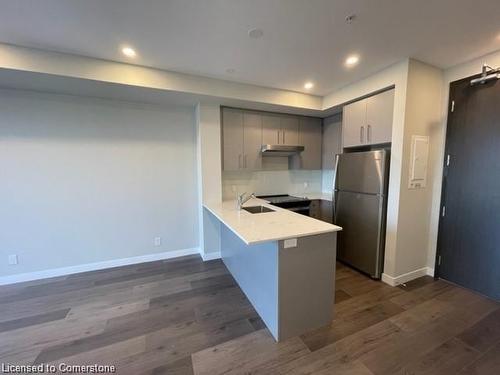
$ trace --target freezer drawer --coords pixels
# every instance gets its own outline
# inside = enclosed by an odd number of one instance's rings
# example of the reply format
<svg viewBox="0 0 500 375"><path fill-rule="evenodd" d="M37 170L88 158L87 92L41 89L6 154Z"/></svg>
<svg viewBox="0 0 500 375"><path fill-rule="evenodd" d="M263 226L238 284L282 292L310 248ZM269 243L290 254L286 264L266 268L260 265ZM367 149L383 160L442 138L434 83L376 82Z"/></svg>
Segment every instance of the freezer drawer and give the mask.
<svg viewBox="0 0 500 375"><path fill-rule="evenodd" d="M378 150L365 152L347 153L338 155L336 176L334 189L344 191L377 194L383 194L386 186L388 153L386 150Z"/></svg>
<svg viewBox="0 0 500 375"><path fill-rule="evenodd" d="M342 227L343 231L339 232L338 255L339 259L368 274L374 278L381 278L384 247L385 242L383 238L385 217L385 204L383 196L346 192L336 192L335 201L335 211L334 216L335 224Z"/></svg>

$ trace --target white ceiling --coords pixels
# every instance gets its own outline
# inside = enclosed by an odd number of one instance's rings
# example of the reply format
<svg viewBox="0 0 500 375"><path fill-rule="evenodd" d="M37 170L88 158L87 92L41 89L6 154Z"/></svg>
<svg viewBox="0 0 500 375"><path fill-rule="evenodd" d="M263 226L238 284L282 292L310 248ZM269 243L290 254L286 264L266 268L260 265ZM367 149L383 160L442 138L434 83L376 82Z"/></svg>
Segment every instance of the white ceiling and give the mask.
<svg viewBox="0 0 500 375"><path fill-rule="evenodd" d="M323 95L365 77L407 57L412 57L442 68L446 68L496 50L500 49L500 0L162 0L0 0L0 42L138 64L163 69L304 92L303 83L310 80L316 84L311 94ZM132 45L139 54L133 61L121 55L119 47L124 44ZM342 63L350 53L359 53L361 60L358 66L348 69ZM250 39L247 33L250 28L260 28L265 32L261 39ZM345 16L356 13L356 20L350 25L345 22ZM234 73L228 73L226 69L235 69Z"/></svg>

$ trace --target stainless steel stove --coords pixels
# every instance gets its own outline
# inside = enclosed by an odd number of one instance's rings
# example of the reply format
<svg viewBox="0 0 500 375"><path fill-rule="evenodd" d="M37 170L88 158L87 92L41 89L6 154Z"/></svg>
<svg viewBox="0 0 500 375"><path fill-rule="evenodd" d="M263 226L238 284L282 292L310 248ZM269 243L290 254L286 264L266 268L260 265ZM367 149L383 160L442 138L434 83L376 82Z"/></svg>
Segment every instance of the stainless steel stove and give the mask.
<svg viewBox="0 0 500 375"><path fill-rule="evenodd" d="M311 200L307 198L291 196L286 194L281 194L277 195L268 195L258 196L256 197L266 201L275 206L287 209L294 212L305 215L306 216L310 216L310 208Z"/></svg>

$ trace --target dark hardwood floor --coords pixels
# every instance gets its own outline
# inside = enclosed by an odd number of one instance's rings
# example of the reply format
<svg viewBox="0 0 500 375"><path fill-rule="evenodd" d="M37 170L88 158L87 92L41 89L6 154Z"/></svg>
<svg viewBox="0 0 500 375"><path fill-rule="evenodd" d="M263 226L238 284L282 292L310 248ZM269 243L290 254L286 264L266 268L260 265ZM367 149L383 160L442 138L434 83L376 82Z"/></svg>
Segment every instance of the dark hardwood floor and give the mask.
<svg viewBox="0 0 500 375"><path fill-rule="evenodd" d="M255 311L220 261L202 262L198 255L166 261L161 261L9 286L0 287L0 363L21 364L51 363L116 365L118 374L336 374L366 375L411 374L500 374L500 304L461 288L425 277L396 288L371 280L340 264L337 268L335 318L331 325L276 344Z"/></svg>

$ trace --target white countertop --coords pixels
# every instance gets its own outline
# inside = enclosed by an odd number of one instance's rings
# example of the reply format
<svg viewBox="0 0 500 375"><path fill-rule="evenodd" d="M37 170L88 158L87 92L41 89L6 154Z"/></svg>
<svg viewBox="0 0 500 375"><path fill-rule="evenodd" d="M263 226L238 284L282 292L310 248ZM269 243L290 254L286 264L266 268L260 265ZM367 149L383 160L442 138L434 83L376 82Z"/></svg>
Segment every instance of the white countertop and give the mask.
<svg viewBox="0 0 500 375"><path fill-rule="evenodd" d="M204 204L204 207L214 215L248 245L259 243L314 235L342 230L342 228L328 223L305 216L288 210L273 206L263 200L253 198L244 204L244 206L254 206L263 205L276 211L271 212L252 214L244 210L237 210L236 201L225 201L221 203L211 204Z"/></svg>

